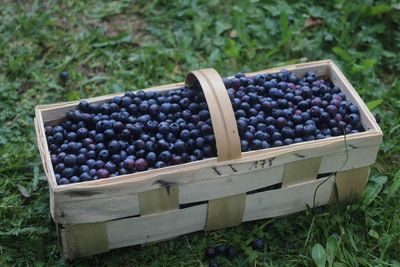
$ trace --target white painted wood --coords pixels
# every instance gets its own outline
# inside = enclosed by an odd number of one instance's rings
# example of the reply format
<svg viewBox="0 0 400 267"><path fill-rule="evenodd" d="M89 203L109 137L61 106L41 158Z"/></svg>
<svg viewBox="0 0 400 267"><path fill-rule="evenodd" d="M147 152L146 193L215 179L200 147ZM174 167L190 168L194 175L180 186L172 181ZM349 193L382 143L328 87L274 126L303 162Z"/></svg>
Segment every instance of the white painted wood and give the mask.
<svg viewBox="0 0 400 267"><path fill-rule="evenodd" d="M298 185L290 186L286 188L247 195L246 204L243 221L250 221L259 219L286 215L306 209L306 204L312 206L313 202L313 195L316 188L324 179L320 179ZM317 192L316 202L319 205L323 205L328 203L332 194L334 179L332 177L320 187Z"/></svg>
<svg viewBox="0 0 400 267"><path fill-rule="evenodd" d="M207 204L201 205L179 210L141 217L116 220L107 222L108 240L110 249L139 244L145 244L151 242L162 240L197 231L203 230L205 225L207 210Z"/></svg>

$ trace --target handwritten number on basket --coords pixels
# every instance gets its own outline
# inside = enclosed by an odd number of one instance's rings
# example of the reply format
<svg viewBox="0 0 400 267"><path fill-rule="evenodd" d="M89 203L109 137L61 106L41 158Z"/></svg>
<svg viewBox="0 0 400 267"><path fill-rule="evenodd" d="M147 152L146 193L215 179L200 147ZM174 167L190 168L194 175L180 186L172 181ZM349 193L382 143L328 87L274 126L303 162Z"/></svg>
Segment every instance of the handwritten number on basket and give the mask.
<svg viewBox="0 0 400 267"><path fill-rule="evenodd" d="M275 158L276 157L272 157L272 158L256 161L255 161L250 165L249 170L250 171L254 169L258 169L258 168L262 169L268 166L269 167L271 167Z"/></svg>

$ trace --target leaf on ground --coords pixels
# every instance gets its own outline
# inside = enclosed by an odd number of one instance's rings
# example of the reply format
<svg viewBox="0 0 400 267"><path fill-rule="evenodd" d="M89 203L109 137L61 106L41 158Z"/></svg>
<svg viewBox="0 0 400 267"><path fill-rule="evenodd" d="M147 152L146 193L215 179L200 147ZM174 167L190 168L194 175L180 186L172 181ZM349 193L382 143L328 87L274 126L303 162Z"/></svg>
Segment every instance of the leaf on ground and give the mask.
<svg viewBox="0 0 400 267"><path fill-rule="evenodd" d="M366 103L369 110L372 110L379 106L383 101L382 99L375 99L377 100L370 101Z"/></svg>
<svg viewBox="0 0 400 267"><path fill-rule="evenodd" d="M320 244L318 243L314 245L312 249L312 257L314 261L314 262L317 266L318 267L324 267L326 264L327 256L326 258L326 253L324 247Z"/></svg>
<svg viewBox="0 0 400 267"><path fill-rule="evenodd" d="M364 194L363 203L365 206L369 206L374 200L382 189L383 185L378 183L373 182L369 182L367 186L365 190L364 189Z"/></svg>
<svg viewBox="0 0 400 267"><path fill-rule="evenodd" d="M370 236L376 239L379 239L380 237L378 233L372 229L370 229L368 233L369 235Z"/></svg>
<svg viewBox="0 0 400 267"><path fill-rule="evenodd" d="M30 198L31 196L31 194L29 192L25 187L18 183L17 186L18 189L22 195L26 198Z"/></svg>
<svg viewBox="0 0 400 267"><path fill-rule="evenodd" d="M370 13L372 16L376 16L381 14L386 13L392 10L392 6L383 4L379 4L381 5L376 5L371 7L370 12Z"/></svg>
<svg viewBox="0 0 400 267"><path fill-rule="evenodd" d="M345 50L339 47L335 47L331 49L333 50L332 51L337 55L343 60L348 62L352 62L352 58L349 53Z"/></svg>
<svg viewBox="0 0 400 267"><path fill-rule="evenodd" d="M400 187L400 169L399 169L394 176L392 183L389 188L388 191L388 198L392 198L398 191Z"/></svg>
<svg viewBox="0 0 400 267"><path fill-rule="evenodd" d="M327 241L326 246L326 250L327 260L329 264L329 266L332 266L337 252L339 248L339 244L337 239L333 236L330 236Z"/></svg>
<svg viewBox="0 0 400 267"><path fill-rule="evenodd" d="M375 176L377 177L372 177L371 176L370 181L376 182L375 183L383 185L384 184L387 182L388 178L387 176Z"/></svg>

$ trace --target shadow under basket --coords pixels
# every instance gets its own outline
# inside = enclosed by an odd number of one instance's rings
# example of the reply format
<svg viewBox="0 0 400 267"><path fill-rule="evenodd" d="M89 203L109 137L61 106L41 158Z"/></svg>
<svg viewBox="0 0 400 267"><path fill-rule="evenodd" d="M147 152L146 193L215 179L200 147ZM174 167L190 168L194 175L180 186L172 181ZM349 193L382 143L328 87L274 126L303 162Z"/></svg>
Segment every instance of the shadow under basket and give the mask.
<svg viewBox="0 0 400 267"><path fill-rule="evenodd" d="M78 101L36 106L35 125L39 150L49 185L51 214L57 226L58 235L64 258L69 259L101 253L116 248L159 241L201 230L207 231L236 226L244 222L290 214L306 209L306 205L313 206L315 193L315 205L320 206L335 200L345 201L354 195L361 194L368 180L369 168L375 161L382 138L382 132L366 105L336 65L331 60L325 60L276 68L246 74L250 76L260 73L276 73L283 67L301 77L306 71L313 71L320 77L326 77L339 87L349 100L359 108L361 121L365 131L344 136L340 136L254 151L242 152L233 109L220 75L213 69L196 70L187 75L186 82L145 89L160 91L174 90L186 84L199 83L205 95L213 124L218 157L204 160L105 179L66 185L57 185L45 135L44 125L57 123L65 118L66 112L77 108ZM121 93L88 99L89 103L101 103Z"/></svg>

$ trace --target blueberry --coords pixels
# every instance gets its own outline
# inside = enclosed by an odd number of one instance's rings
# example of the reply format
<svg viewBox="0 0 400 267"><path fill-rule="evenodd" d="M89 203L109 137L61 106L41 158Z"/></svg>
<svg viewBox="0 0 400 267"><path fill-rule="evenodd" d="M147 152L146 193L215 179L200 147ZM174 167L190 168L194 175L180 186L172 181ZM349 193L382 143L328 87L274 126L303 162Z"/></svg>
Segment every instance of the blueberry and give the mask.
<svg viewBox="0 0 400 267"><path fill-rule="evenodd" d="M149 152L146 157L146 159L148 163L148 164L150 167L154 166L155 162L156 164L157 157L155 153L153 152Z"/></svg>
<svg viewBox="0 0 400 267"><path fill-rule="evenodd" d="M239 88L241 84L240 79L239 79L235 77L235 78L230 79L230 85L233 89L237 89Z"/></svg>
<svg viewBox="0 0 400 267"><path fill-rule="evenodd" d="M204 149L205 156L209 157L214 156L215 156L215 154L214 147L210 145L206 145L205 147L204 145L203 151Z"/></svg>
<svg viewBox="0 0 400 267"><path fill-rule="evenodd" d="M177 153L182 153L186 151L186 146L184 142L182 141L179 141L175 142L175 143L173 147L173 150Z"/></svg>
<svg viewBox="0 0 400 267"><path fill-rule="evenodd" d="M355 113L351 114L347 117L348 122L352 125L357 125L360 121L360 120L359 116Z"/></svg>
<svg viewBox="0 0 400 267"><path fill-rule="evenodd" d="M70 167L66 167L62 172L62 176L68 178L72 177L74 174L74 169Z"/></svg>
<svg viewBox="0 0 400 267"><path fill-rule="evenodd" d="M80 178L77 176L73 176L70 178L70 182L72 183L76 183L80 182Z"/></svg>
<svg viewBox="0 0 400 267"><path fill-rule="evenodd" d="M278 117L276 120L276 126L280 129L284 128L287 124L287 120L283 117Z"/></svg>
<svg viewBox="0 0 400 267"><path fill-rule="evenodd" d="M313 125L305 125L303 128L303 135L305 136L314 135L316 132L316 127Z"/></svg>
<svg viewBox="0 0 400 267"><path fill-rule="evenodd" d="M112 98L112 103L116 104L117 105L121 105L122 101L122 97L118 96L116 96Z"/></svg>
<svg viewBox="0 0 400 267"><path fill-rule="evenodd" d="M132 98L128 96L124 96L123 98L122 96L121 102L120 104L116 103L116 104L121 105L121 106L126 108L130 106L133 102Z"/></svg>
<svg viewBox="0 0 400 267"><path fill-rule="evenodd" d="M132 158L128 158L126 159L125 159L123 163L123 167L128 170L133 170L135 167L135 162Z"/></svg>
<svg viewBox="0 0 400 267"><path fill-rule="evenodd" d="M78 137L78 135L74 132L69 132L67 135L67 140L70 141L77 141Z"/></svg>
<svg viewBox="0 0 400 267"><path fill-rule="evenodd" d="M241 151L244 152L248 151L249 149L249 145L248 141L244 140L241 140Z"/></svg>
<svg viewBox="0 0 400 267"><path fill-rule="evenodd" d="M235 249L231 246L227 246L229 247L226 247L225 252L225 256L230 260L231 260L235 258L237 254Z"/></svg>
<svg viewBox="0 0 400 267"><path fill-rule="evenodd" d="M272 139L272 141L277 141L282 139L282 134L279 132L274 132L271 137Z"/></svg>
<svg viewBox="0 0 400 267"><path fill-rule="evenodd" d="M176 123L172 123L169 125L170 131L171 133L175 135L179 134L180 132L180 128L178 124Z"/></svg>
<svg viewBox="0 0 400 267"><path fill-rule="evenodd" d="M298 137L297 136L294 140L294 143L299 143L304 141L302 138Z"/></svg>
<svg viewBox="0 0 400 267"><path fill-rule="evenodd" d="M154 168L161 168L166 167L166 164L162 161L158 161L154 164Z"/></svg>
<svg viewBox="0 0 400 267"><path fill-rule="evenodd" d="M208 247L205 251L205 256L208 260L209 259L216 257L217 254L215 248L213 247Z"/></svg>
<svg viewBox="0 0 400 267"><path fill-rule="evenodd" d="M64 141L64 137L63 133L59 132L57 132L53 134L53 136L54 142L58 144L62 144Z"/></svg>
<svg viewBox="0 0 400 267"><path fill-rule="evenodd" d="M61 73L60 71L59 77L61 81L65 83L66 82L67 82L69 75L68 71L62 71Z"/></svg>
<svg viewBox="0 0 400 267"><path fill-rule="evenodd" d="M85 152L84 154L80 154L77 156L76 157L76 162L79 166L80 165L84 164L87 160L87 157ZM82 148L81 150L85 149L86 148Z"/></svg>
<svg viewBox="0 0 400 267"><path fill-rule="evenodd" d="M59 185L63 185L68 184L70 183L69 179L65 178L61 178L58 182Z"/></svg>
<svg viewBox="0 0 400 267"><path fill-rule="evenodd" d="M109 159L110 155L109 151L107 150L102 150L100 151L98 156L100 160L107 161Z"/></svg>
<svg viewBox="0 0 400 267"><path fill-rule="evenodd" d="M336 106L332 105L328 105L326 109L327 112L332 116L336 115L337 111L338 111Z"/></svg>
<svg viewBox="0 0 400 267"><path fill-rule="evenodd" d="M353 104L351 104L350 106L349 104L348 111L350 113L354 113L358 115L359 114L359 110L358 107Z"/></svg>
<svg viewBox="0 0 400 267"><path fill-rule="evenodd" d="M294 143L294 140L291 138L285 138L283 141L283 145L289 145Z"/></svg>
<svg viewBox="0 0 400 267"><path fill-rule="evenodd" d="M116 171L117 167L116 166L113 162L109 161L104 165L104 169L105 169L111 173L117 172Z"/></svg>
<svg viewBox="0 0 400 267"><path fill-rule="evenodd" d="M198 117L199 116L201 120L205 121L206 120L210 117L210 114L208 110L202 110L198 113Z"/></svg>
<svg viewBox="0 0 400 267"><path fill-rule="evenodd" d="M259 239L256 239L251 242L251 246L254 250L261 251L264 249L265 244L263 240Z"/></svg>
<svg viewBox="0 0 400 267"><path fill-rule="evenodd" d="M100 179L105 178L111 177L110 176L110 172L107 170L102 168L97 171L97 175Z"/></svg>
<svg viewBox="0 0 400 267"><path fill-rule="evenodd" d="M224 255L226 248L226 246L222 244L219 244L221 245L217 245L215 248L215 251L217 255Z"/></svg>
<svg viewBox="0 0 400 267"><path fill-rule="evenodd" d="M196 138L196 147L199 148L203 148L205 144L205 139L203 137L200 137Z"/></svg>
<svg viewBox="0 0 400 267"><path fill-rule="evenodd" d="M141 158L140 158L135 161L135 167L137 171L144 171L148 169L148 163L145 159Z"/></svg>

